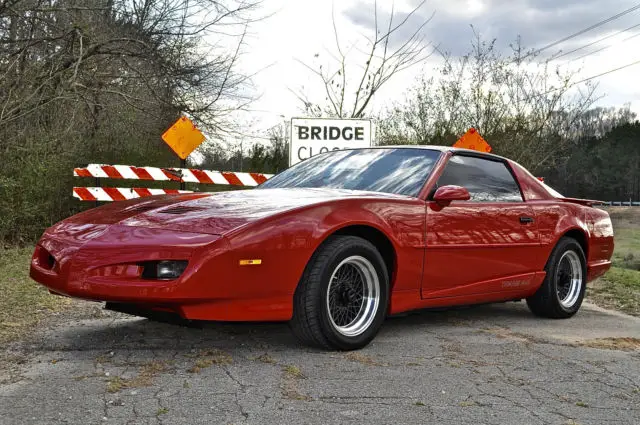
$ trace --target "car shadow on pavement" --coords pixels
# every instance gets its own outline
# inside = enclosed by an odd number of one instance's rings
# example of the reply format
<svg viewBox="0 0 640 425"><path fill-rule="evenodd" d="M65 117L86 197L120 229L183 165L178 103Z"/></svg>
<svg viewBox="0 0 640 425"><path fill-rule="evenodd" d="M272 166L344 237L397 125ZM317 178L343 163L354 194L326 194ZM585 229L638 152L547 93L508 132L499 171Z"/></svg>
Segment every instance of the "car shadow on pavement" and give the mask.
<svg viewBox="0 0 640 425"><path fill-rule="evenodd" d="M258 349L281 350L311 350L297 342L291 333L286 323L257 323L199 322L192 326L183 326L108 312L105 317L97 319L80 320L68 326L61 332L59 327L46 337L53 346L65 346L69 349L78 350L111 350L121 348L140 350L166 349L185 350L206 347L213 347L227 349L245 346ZM524 304L507 303L475 306L451 309L417 311L388 318L377 338L383 338L389 334L409 336L422 332L438 332L451 327L486 327L489 323L538 321L528 310Z"/></svg>

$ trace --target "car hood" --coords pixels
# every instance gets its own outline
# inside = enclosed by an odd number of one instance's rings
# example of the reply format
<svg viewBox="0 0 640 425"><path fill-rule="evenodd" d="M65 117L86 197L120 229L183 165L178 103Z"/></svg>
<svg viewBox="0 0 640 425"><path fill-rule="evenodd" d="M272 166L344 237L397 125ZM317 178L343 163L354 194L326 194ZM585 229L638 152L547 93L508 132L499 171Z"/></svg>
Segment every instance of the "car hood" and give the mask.
<svg viewBox="0 0 640 425"><path fill-rule="evenodd" d="M131 201L116 202L81 213L67 220L76 224L119 224L129 226L159 228L178 231L222 235L240 227L263 218L296 209L333 201L348 199L412 199L406 196L374 192L319 188L296 188L294 189L259 189L209 193L152 197Z"/></svg>

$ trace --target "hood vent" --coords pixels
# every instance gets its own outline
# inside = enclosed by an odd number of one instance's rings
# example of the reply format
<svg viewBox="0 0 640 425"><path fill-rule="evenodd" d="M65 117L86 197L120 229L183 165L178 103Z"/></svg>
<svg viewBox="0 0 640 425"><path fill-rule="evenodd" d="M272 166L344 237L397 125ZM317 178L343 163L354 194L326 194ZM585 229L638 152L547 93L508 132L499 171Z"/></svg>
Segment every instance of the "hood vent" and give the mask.
<svg viewBox="0 0 640 425"><path fill-rule="evenodd" d="M141 213L149 211L156 208L158 208L154 206L149 204L141 204L143 205L139 205L126 209L127 212Z"/></svg>
<svg viewBox="0 0 640 425"><path fill-rule="evenodd" d="M199 211L205 209L200 207L178 206L174 206L176 207L171 207L158 212L165 214L181 215L190 212Z"/></svg>

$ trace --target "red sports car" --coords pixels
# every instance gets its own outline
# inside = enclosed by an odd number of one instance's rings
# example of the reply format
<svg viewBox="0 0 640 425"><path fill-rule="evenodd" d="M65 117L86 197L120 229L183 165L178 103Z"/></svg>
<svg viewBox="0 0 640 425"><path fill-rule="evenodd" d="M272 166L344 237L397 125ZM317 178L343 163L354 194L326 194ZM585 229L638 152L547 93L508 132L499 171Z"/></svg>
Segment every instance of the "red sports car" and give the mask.
<svg viewBox="0 0 640 425"><path fill-rule="evenodd" d="M387 315L418 309L525 299L533 314L553 318L568 318L577 312L582 302L587 282L608 271L613 250L613 229L608 213L592 206L597 202L563 197L513 161L498 156L447 147L383 147L330 152L314 157L287 169L253 190L161 196L109 204L73 216L48 229L36 246L31 265L31 276L54 293L107 303L107 308L134 313L170 312L191 320L250 321L289 321L293 333L306 344L342 350L361 348L373 339Z"/></svg>

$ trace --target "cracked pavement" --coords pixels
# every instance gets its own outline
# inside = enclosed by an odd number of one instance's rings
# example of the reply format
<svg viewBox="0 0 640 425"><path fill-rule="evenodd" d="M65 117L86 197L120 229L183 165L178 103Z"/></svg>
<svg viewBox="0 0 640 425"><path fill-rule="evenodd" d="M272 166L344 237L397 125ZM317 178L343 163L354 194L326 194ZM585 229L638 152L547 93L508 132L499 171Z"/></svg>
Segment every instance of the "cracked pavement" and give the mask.
<svg viewBox="0 0 640 425"><path fill-rule="evenodd" d="M292 422L313 424L354 423L524 424L639 424L640 416L640 319L586 305L575 318L567 320L545 320L531 316L524 303L508 303L437 312L421 312L387 320L376 340L363 350L348 353L320 351L298 345L285 324L232 324L208 323L201 329L181 327L99 310L99 304L76 303L76 312L59 315L44 323L28 338L5 349L4 356L13 360L10 366L0 370L0 424L277 424Z"/></svg>

